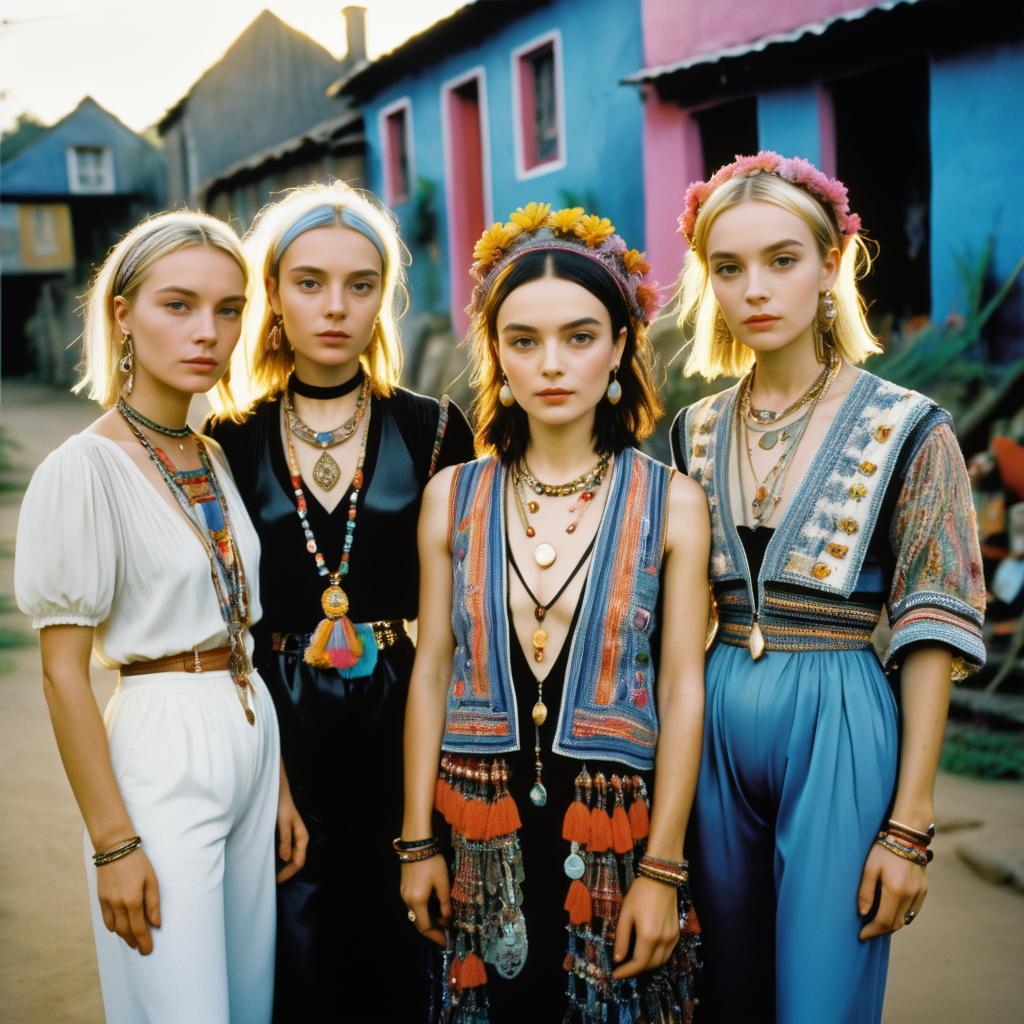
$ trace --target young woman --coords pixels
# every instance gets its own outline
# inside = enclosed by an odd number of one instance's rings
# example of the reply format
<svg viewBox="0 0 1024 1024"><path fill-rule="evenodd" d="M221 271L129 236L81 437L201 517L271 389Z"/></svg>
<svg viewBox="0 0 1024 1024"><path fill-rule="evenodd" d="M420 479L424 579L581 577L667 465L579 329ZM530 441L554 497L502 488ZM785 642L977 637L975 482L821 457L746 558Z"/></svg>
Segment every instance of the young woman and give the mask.
<svg viewBox="0 0 1024 1024"><path fill-rule="evenodd" d="M277 726L269 696L250 663L249 625L260 617L257 539L216 444L194 434L185 423L191 397L218 385L229 402L225 372L240 331L246 284L245 261L236 236L220 221L195 213L168 213L141 223L112 250L91 287L86 311L84 387L108 412L45 459L28 486L19 521L15 575L18 602L39 630L45 693L62 759L85 822L93 921L107 1022L266 1022L271 1012L274 910L274 825L277 818L284 878L301 867L305 835L279 766ZM102 721L88 680L90 653L121 670L119 685Z"/></svg>
<svg viewBox="0 0 1024 1024"><path fill-rule="evenodd" d="M478 447L485 457L439 475L427 488L420 524L423 613L406 723L406 801L402 835L394 844L403 865L402 895L415 928L446 947L446 1009L458 1023L564 1019L583 1022L689 1019L693 942L680 939L680 920L688 908L683 840L695 783L701 740L704 635L708 617L708 515L700 488L632 447L649 434L660 408L652 380L647 322L655 297L641 253L628 249L607 219L533 203L487 231L475 249L477 286L471 309ZM430 825L434 802L452 826L452 881ZM662 609L674 630L660 645L653 634ZM647 815L652 773L656 801Z"/></svg>
<svg viewBox="0 0 1024 1024"><path fill-rule="evenodd" d="M397 296L404 294L401 244L391 216L368 196L338 184L300 189L262 210L249 239L250 264L264 283L247 316L247 351L255 403L243 422L223 421L212 432L222 442L262 544L263 619L256 633L255 659L277 705L284 758L311 839L306 869L279 889L276 1019L291 1024L343 1017L361 1022L426 1020L428 947L405 927L390 844L401 824L402 724L414 649L405 624L418 615L416 528L422 490L435 469L472 456L472 435L459 408L397 388L402 355L397 328ZM383 989L378 982L383 964L399 966L403 984Z"/></svg>
<svg viewBox="0 0 1024 1024"><path fill-rule="evenodd" d="M705 963L702 1010L710 1021L878 1021L881 1015L890 933L912 922L924 904L933 812L933 789L951 682L985 659L980 634L985 589L966 473L948 415L926 398L854 368L878 347L867 326L855 279L867 255L844 187L803 161L762 153L739 159L690 189L680 226L691 247L684 268L681 322L694 335L687 371L742 376L740 384L681 411L671 432L676 464L704 486L712 513L711 573L721 622L721 641L708 661L706 737L694 815L694 895L703 928ZM885 605L893 632L881 666L872 649L872 633ZM900 708L884 672L900 669Z"/></svg>

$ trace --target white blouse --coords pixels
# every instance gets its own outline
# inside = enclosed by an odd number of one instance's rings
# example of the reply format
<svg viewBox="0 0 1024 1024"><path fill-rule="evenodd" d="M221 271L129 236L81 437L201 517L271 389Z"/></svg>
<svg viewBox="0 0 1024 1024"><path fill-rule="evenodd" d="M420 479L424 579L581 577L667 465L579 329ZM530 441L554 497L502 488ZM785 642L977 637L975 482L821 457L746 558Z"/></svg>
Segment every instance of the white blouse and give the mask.
<svg viewBox="0 0 1024 1024"><path fill-rule="evenodd" d="M17 603L37 629L61 623L95 627L94 654L109 666L159 658L196 648L202 651L227 644L227 634L211 575L211 564L205 547L181 511L167 500L120 445L95 433L84 432L71 437L43 461L33 475L21 506L15 552L15 587ZM232 529L249 587L251 623L261 616L258 588L259 541L216 440L204 439L227 504Z"/></svg>

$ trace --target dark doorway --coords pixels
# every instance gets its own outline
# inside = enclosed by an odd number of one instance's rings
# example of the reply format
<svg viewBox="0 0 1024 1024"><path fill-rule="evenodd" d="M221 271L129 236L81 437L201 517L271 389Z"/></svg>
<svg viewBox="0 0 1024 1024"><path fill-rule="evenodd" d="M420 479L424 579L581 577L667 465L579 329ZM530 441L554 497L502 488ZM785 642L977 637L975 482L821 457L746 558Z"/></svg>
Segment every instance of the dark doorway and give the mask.
<svg viewBox="0 0 1024 1024"><path fill-rule="evenodd" d="M705 179L723 165L732 162L736 155L752 154L758 152L758 136L756 98L749 97L717 105L697 112L695 116L699 128L704 165Z"/></svg>
<svg viewBox="0 0 1024 1024"><path fill-rule="evenodd" d="M838 176L848 187L852 209L860 214L865 234L879 244L873 272L862 282L862 291L869 304L872 326L884 327L891 316L898 321L930 313L930 155L928 62L924 57L876 68L832 83Z"/></svg>

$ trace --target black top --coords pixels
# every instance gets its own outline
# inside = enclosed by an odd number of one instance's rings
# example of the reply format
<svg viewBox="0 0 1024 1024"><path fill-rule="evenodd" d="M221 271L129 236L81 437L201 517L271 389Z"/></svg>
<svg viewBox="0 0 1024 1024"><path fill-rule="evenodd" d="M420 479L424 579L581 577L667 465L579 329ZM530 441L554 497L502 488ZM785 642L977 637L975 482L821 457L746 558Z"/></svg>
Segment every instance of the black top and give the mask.
<svg viewBox="0 0 1024 1024"><path fill-rule="evenodd" d="M349 617L354 622L417 618L419 577L416 530L422 492L427 482L439 419L439 402L398 388L389 398L371 400L369 434L349 571L343 584L350 601ZM258 648L264 647L271 632L309 633L323 617L320 598L329 581L317 573L313 555L307 551L281 437L279 397L262 402L244 423L221 422L208 431L223 447L241 495L261 540L260 593L263 615L253 632ZM340 563L349 502L347 493L329 514L305 486L309 523L330 572L336 571ZM473 459L472 433L462 411L450 403L447 424L435 469Z"/></svg>

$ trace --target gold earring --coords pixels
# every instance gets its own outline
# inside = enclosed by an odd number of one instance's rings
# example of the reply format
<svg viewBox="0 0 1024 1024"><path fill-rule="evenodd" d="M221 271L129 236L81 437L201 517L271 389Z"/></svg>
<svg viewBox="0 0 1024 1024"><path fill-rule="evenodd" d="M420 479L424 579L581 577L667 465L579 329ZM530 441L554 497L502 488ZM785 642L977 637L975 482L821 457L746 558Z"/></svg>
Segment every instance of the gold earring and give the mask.
<svg viewBox="0 0 1024 1024"><path fill-rule="evenodd" d="M825 290L820 298L817 315L817 325L824 335L831 332L838 313L837 307L832 294L831 290Z"/></svg>
<svg viewBox="0 0 1024 1024"><path fill-rule="evenodd" d="M732 342L733 338L732 333L720 309L716 313L714 331L715 341L720 344L728 344Z"/></svg>
<svg viewBox="0 0 1024 1024"><path fill-rule="evenodd" d="M617 373L618 367L616 366L612 371L611 376L606 393L609 403L613 406L617 405L622 396L622 389L621 385L617 379Z"/></svg>
<svg viewBox="0 0 1024 1024"><path fill-rule="evenodd" d="M276 316L274 321L268 333L266 341L266 349L268 353L276 352L280 350L283 336L283 320L281 316Z"/></svg>
<svg viewBox="0 0 1024 1024"><path fill-rule="evenodd" d="M503 376L503 382L498 395L500 403L507 408L515 404L515 399L506 377Z"/></svg>
<svg viewBox="0 0 1024 1024"><path fill-rule="evenodd" d="M127 379L125 385L125 393L129 395L132 393L134 384L133 366L134 364L134 351L132 338L129 333L123 332L123 336L122 343L124 348L124 352L119 361L118 366L121 372L127 375Z"/></svg>

